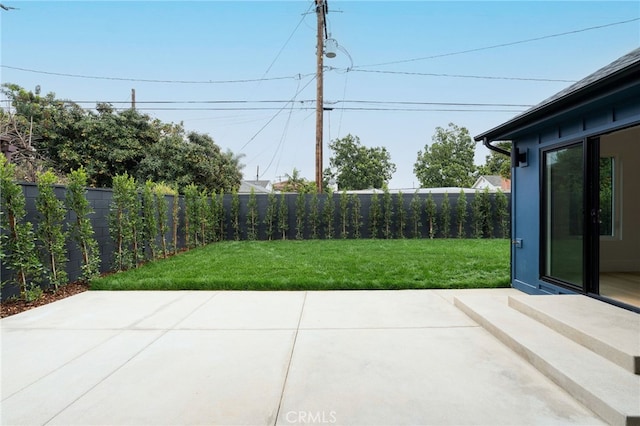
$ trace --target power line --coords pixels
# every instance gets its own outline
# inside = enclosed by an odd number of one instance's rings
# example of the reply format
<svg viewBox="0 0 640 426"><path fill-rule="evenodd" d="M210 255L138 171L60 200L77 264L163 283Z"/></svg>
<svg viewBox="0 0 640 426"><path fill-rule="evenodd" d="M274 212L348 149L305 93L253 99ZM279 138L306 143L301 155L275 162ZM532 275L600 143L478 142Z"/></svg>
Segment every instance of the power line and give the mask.
<svg viewBox="0 0 640 426"><path fill-rule="evenodd" d="M347 104L351 103L362 104L416 105L447 106L499 107L531 107L534 105L528 104L490 103L473 103L451 102L394 101L372 100L354 100L345 99L334 101L324 101L325 105ZM174 100L136 101L136 105L147 104L239 104L262 103L282 103L286 104L284 108L289 104L294 104L298 103L302 104L315 102L315 100L308 99L304 100L296 100L294 98L287 100L184 100L186 101ZM224 108L206 108L204 109L227 110L276 109L280 109L275 107L226 107ZM78 104L93 103L120 104L129 104L131 101L66 101ZM180 110L201 109L188 107L173 108L155 107L149 109L176 109ZM0 100L1 102L6 100Z"/></svg>
<svg viewBox="0 0 640 426"><path fill-rule="evenodd" d="M276 113L256 132L240 149L241 151L259 135L279 114L287 107L288 103L278 109ZM316 79L314 74L314 77L307 82L302 88L296 91L290 102L294 102L296 97L310 84ZM299 83L298 86L299 88ZM276 108L271 108L274 109Z"/></svg>
<svg viewBox="0 0 640 426"><path fill-rule="evenodd" d="M279 151L281 152L281 148L283 145L287 135L293 111L293 102L289 111L289 112L279 143L269 163L264 171L260 177L264 176L270 168ZM278 161L276 165L276 171L278 170L280 162L281 154L278 158ZM299 92L299 82L296 91L296 96Z"/></svg>
<svg viewBox="0 0 640 426"><path fill-rule="evenodd" d="M488 46L460 51L422 57L413 58L388 62L356 66L353 68L359 68L397 64L402 63L414 62L423 60L432 59L463 54L510 46L563 36L599 29L630 23L640 20L640 17L627 20L621 21L595 26L559 33L511 42Z"/></svg>
<svg viewBox="0 0 640 426"><path fill-rule="evenodd" d="M301 74L297 74L290 76L271 77L269 78L265 77L253 79L225 80L174 80L142 79L118 77L98 76L83 75L53 72L43 71L5 65L0 65L1 67L25 72L74 78L120 81L172 84L235 84L292 79L300 80L313 75L313 73ZM327 71L355 72L389 74L423 76L455 78L464 78L498 80L534 81L543 82L561 82L574 83L576 80L520 77L470 75L439 73L427 73L396 71L361 69L359 67L347 68L327 67Z"/></svg>
<svg viewBox="0 0 640 426"><path fill-rule="evenodd" d="M267 75L291 39L297 31L299 27L302 23L306 17L306 14L310 11L313 6L313 3L310 3L307 9L302 15L302 17L278 52L273 60L264 73L262 77L263 79Z"/></svg>
<svg viewBox="0 0 640 426"><path fill-rule="evenodd" d="M346 69L347 72L358 72L371 73L390 74L437 77L464 78L498 80L534 81L541 82L552 82L575 83L577 80L559 79L537 78L525 77L486 76L476 75L463 75L457 74L435 73L408 72L398 71L374 70L358 69Z"/></svg>
<svg viewBox="0 0 640 426"><path fill-rule="evenodd" d="M0 67L15 70L40 74L59 76L73 78L104 80L126 81L133 82L158 83L171 84L218 84L241 83L247 83L263 81L267 81L291 79L296 79L298 80L315 74L314 73L302 74L298 74L291 76L285 76L265 78L230 80L170 80L148 79L127 78L121 77L96 76L75 74L44 71L4 65L0 65Z"/></svg>
<svg viewBox="0 0 640 426"><path fill-rule="evenodd" d="M398 108L368 107L332 107L332 110L357 111L436 111L469 112L522 112L524 109L483 109L477 108L457 109L423 108ZM278 111L265 125L258 133L268 125L278 114L284 110L287 106L279 108L273 107L257 107L253 108L249 107L227 108L215 108L211 107L193 108L180 108L176 107L158 108L136 108L137 111ZM301 111L315 110L315 107L298 107L292 110ZM128 108L113 108L118 111L130 109ZM252 142L253 138L247 142Z"/></svg>

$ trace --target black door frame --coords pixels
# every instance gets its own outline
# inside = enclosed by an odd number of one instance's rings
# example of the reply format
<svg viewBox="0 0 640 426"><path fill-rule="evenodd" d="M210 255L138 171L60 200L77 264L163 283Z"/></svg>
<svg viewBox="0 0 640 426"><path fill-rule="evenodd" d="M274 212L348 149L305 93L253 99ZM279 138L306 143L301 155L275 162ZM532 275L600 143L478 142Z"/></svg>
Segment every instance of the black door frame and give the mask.
<svg viewBox="0 0 640 426"><path fill-rule="evenodd" d="M586 139L584 149L585 160L584 175L585 189L584 198L584 245L583 249L584 269L584 293L590 295L599 295L600 251L600 223L601 219L600 214L601 210L600 203L600 135Z"/></svg>

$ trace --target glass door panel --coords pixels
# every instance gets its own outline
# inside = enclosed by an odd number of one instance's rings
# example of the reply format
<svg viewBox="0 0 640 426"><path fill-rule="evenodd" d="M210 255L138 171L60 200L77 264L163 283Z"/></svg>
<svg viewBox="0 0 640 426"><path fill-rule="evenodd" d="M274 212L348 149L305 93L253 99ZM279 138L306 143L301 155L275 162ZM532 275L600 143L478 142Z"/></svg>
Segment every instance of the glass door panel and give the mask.
<svg viewBox="0 0 640 426"><path fill-rule="evenodd" d="M543 177L544 193L544 240L543 245L544 275L574 287L583 288L584 284L584 175L584 166L583 143L544 153Z"/></svg>

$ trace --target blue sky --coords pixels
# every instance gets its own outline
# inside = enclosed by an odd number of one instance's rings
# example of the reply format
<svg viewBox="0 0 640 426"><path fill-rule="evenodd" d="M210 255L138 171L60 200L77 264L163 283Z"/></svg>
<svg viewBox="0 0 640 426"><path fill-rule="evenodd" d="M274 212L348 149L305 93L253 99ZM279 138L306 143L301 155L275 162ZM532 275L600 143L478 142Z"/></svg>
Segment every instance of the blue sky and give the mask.
<svg viewBox="0 0 640 426"><path fill-rule="evenodd" d="M54 92L61 99L90 102L81 105L94 108L96 101L114 102L114 107L126 107L134 87L139 109L166 122L183 122L186 129L210 134L223 149L245 154L245 179L255 179L257 167L261 178L276 181L295 167L308 179L314 179L315 131L315 15L312 1L141 1L46 1L1 1L19 10L0 11L1 38L0 81L18 84L32 91L39 84L43 93ZM390 184L392 188L413 188L418 184L412 169L418 152L430 142L436 126L446 127L449 122L468 128L473 136L504 122L526 108L518 106L418 105L406 102L436 103L534 105L572 83L565 81L532 81L527 78L576 81L640 45L640 1L534 1L461 2L407 1L329 1L328 30L353 61L341 51L335 59L325 59L325 106L335 110L325 113L325 168L329 163L328 141L349 133L359 136L365 146L386 146L398 168ZM459 54L450 54L594 27L635 19L631 22L539 40ZM194 101L291 101L296 102L213 104ZM487 150L478 146L475 162L483 163ZM353 108L382 108L386 111L338 110L341 106ZM509 79L464 78L452 76L505 77ZM16 68L62 74L67 76L28 72ZM185 108L228 108L224 110L189 110ZM401 108L418 108L424 111L392 111ZM343 101L375 101L384 103L348 103ZM414 75L405 73L444 74L449 76ZM112 79L74 77L70 75L105 77ZM151 101L174 101L168 104L155 104ZM245 108L276 108L271 110L249 110ZM219 81L261 80L225 83Z"/></svg>

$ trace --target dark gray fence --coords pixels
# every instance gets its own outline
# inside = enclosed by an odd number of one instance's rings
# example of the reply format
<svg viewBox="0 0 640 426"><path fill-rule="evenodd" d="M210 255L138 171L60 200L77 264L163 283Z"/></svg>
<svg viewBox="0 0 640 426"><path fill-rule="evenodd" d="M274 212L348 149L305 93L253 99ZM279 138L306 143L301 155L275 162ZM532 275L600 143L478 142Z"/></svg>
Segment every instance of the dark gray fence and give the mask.
<svg viewBox="0 0 640 426"><path fill-rule="evenodd" d="M113 243L109 234L109 210L112 198L112 189L90 189L85 194L94 212L90 217L101 254L101 272L107 272L113 268ZM411 203L414 193L405 193L401 198L396 194L392 194L393 217L390 228L393 238L399 237L398 214L401 205L404 210L405 221L404 238L413 238L413 227ZM297 239L297 194L284 194L287 210L287 224L286 239ZM360 211L361 217L360 238L371 238L370 212L373 194L356 194L360 201ZM35 203L38 194L37 185L28 183L21 183L26 200L27 219L36 229L38 216ZM67 272L71 281L77 280L81 273L81 253L74 242L67 241L68 258ZM265 215L268 204L268 194L256 194L258 216L257 239L264 240L268 239ZM247 239L247 222L249 194L239 194L239 229L240 239ZM232 195L223 195L224 216L224 227L226 239L231 240L235 238L231 214ZM457 205L459 193L450 193L449 198L451 213L449 234L452 239L458 236L457 216ZM323 216L324 207L330 198L327 194L320 194L318 198L318 238L326 238L326 222ZM335 206L333 218L334 239L341 238L342 227L340 203L340 193L335 193L332 197ZM420 193L421 206L419 231L423 239L430 237L425 203L428 193ZM177 248L185 248L185 234L184 221L185 209L183 197L178 197L180 207ZM475 194L469 192L466 196L467 208L467 219L465 225L465 237L473 237L473 219L472 204ZM312 234L309 219L311 195L306 195L304 224L301 237L308 240ZM507 236L501 235L495 205L495 194L489 194L492 206L493 237L502 238ZM431 194L437 206L438 220L436 238L442 237L441 207L445 194ZM174 196L166 196L168 207L167 243L173 246L172 221L171 212ZM2 289L1 296L3 300L18 294L17 286L7 284ZM384 194L377 194L380 207L379 229L383 230ZM351 212L353 202L349 201L348 238L354 238L354 229ZM10 276L10 272L0 263L0 278L4 283ZM64 201L66 188L58 185L55 189L56 196ZM67 224L75 222L75 215L69 211L66 218ZM273 239L282 239L282 233L276 228ZM510 194L507 193L508 208L510 211ZM280 202L280 193L276 197L278 207ZM384 237L381 230L376 238Z"/></svg>

